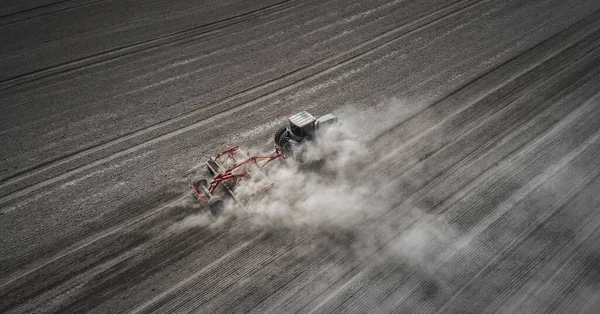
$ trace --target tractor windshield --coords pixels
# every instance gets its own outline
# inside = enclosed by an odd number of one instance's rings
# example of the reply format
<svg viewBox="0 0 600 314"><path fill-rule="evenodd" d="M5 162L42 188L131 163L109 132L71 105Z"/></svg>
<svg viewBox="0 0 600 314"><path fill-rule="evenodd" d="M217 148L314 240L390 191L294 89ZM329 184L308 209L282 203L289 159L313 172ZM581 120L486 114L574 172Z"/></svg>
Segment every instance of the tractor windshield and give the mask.
<svg viewBox="0 0 600 314"><path fill-rule="evenodd" d="M290 131L296 136L300 137L304 136L304 134L303 129L292 123L290 126Z"/></svg>

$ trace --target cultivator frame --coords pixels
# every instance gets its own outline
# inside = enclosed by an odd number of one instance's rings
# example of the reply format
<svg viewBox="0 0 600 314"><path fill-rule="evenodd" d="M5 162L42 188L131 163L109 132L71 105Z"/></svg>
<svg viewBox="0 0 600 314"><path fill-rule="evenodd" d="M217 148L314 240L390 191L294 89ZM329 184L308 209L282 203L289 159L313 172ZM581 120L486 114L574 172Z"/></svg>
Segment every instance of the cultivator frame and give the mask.
<svg viewBox="0 0 600 314"><path fill-rule="evenodd" d="M207 167L213 176L212 180L209 182L205 179L197 179L190 184L195 194L196 198L208 205L211 211L215 215L220 214L223 204L222 200L214 194L219 186L223 186L224 190L243 208L246 209L243 202L239 199L235 192L236 187L240 181L247 180L256 176L261 176L263 181L267 184L259 190L269 190L274 184L267 176L263 169L268 164L275 160L282 158L286 158L284 152L275 145L275 151L270 155L257 155L249 156L241 150L239 146L232 146L206 161Z"/></svg>

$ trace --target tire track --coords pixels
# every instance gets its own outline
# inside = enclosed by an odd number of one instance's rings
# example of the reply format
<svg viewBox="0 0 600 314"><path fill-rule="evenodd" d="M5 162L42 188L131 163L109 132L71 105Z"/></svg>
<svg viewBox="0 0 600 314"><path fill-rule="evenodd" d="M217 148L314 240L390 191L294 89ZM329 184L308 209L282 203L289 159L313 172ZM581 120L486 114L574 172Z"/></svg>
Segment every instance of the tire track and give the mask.
<svg viewBox="0 0 600 314"><path fill-rule="evenodd" d="M66 252L61 253L49 260L44 261L40 266L35 264L25 272L16 272L4 278L0 289L0 293L3 297L0 304L4 310L9 309L15 306L18 299L35 297L43 291L55 289L90 270L120 260L127 256L129 250L136 250L154 237L146 231L152 227L156 228L170 219L163 219L169 214L156 217L146 217L146 221L138 221L138 225L131 225L121 233L111 232L95 238L91 241L76 245ZM64 265L72 266L65 270ZM209 241L212 234L206 237ZM41 282L39 278L45 278Z"/></svg>
<svg viewBox="0 0 600 314"><path fill-rule="evenodd" d="M19 15L33 11L39 10L41 9L50 7L73 1L74 0L60 0L53 3L48 4L32 8L27 9L23 9L23 10L11 13L0 15L0 20L9 17L17 15Z"/></svg>
<svg viewBox="0 0 600 314"><path fill-rule="evenodd" d="M540 294L542 290L564 288L564 286L581 279L570 277L574 274L570 273L566 279L559 281L555 279L561 272L567 270L570 272L574 270L573 267L566 267L575 260L584 260L576 258L577 254L585 245L588 240L597 240L600 229L596 220L589 219L597 213L592 209L588 216L579 217L584 222L572 225L580 228L570 229L566 230L578 230L570 236L573 239L561 239L561 241L570 241L575 243L565 243L566 250L558 250L559 258L550 259L539 272L536 273L537 277L541 276L541 280L536 284L535 289L528 289L527 293L520 295L518 300L513 303L504 303L512 306L508 309L501 309L505 311L511 310L514 311L518 310L523 311L524 304L530 311L533 307L530 302L538 303L538 307L543 303L547 306L549 299L536 297L534 294ZM592 195L586 195L583 197L593 198L594 205L598 203L597 194ZM548 296L554 295L559 296L563 295L555 291L552 293L543 293ZM588 208L592 204L584 203L577 208ZM497 311L502 304L494 304ZM588 189L585 193L594 193L593 190ZM549 248L553 251L560 249L561 248ZM581 203L580 198L575 201ZM550 242L548 245L553 246ZM580 271L576 267L575 270ZM554 285L550 284L554 281Z"/></svg>
<svg viewBox="0 0 600 314"><path fill-rule="evenodd" d="M216 102L190 112L98 145L75 153L65 158L25 173L7 180L0 185L0 190L11 191L0 197L0 206L42 188L70 177L76 174L141 149L205 125L225 116L249 107L261 101L293 89L308 81L321 77L338 69L383 47L389 46L393 42L405 35L454 15L478 4L490 0L461 0L451 5L422 17L412 22L386 32L345 52L300 69L245 91L240 92ZM56 176L23 188L10 187L17 186L23 181L33 176L40 175L55 168L78 160L103 150L107 150L116 145L127 147L100 159L70 169ZM248 96L256 98L238 105L229 106L221 108L227 104ZM151 138L138 143L130 144L125 142L134 140L148 134ZM279 88L268 90L281 82L285 82L288 78L292 81ZM259 96L250 96L253 94L267 89L267 93ZM175 128L171 131L159 132L164 128ZM208 117L197 119L203 113L207 113ZM151 132L158 132L163 134L153 136ZM208 112L210 109L217 112Z"/></svg>
<svg viewBox="0 0 600 314"><path fill-rule="evenodd" d="M414 270L415 266L403 261L396 259L394 264L388 266L384 272L379 272L375 275L377 280L368 284L364 284L362 288L356 292L350 297L343 299L337 304L332 304L327 312L349 313L372 313L385 312L389 313L391 311L382 311L382 306L385 300L391 298L399 302L409 294L409 291L402 290L402 287L413 286L413 281L422 281L431 280L425 272L425 274L418 270ZM393 292L398 297L389 297ZM382 291L387 291L387 293L382 293ZM363 301L368 299L368 303ZM411 276L414 272L415 276Z"/></svg>
<svg viewBox="0 0 600 314"><path fill-rule="evenodd" d="M111 80L118 80L127 74L135 79L124 80L127 84L138 78L147 78L158 73L165 72L163 67L155 71L155 67L159 64L177 63L176 60L193 56L198 57L198 49L194 49L193 45L185 46L187 44L196 42L194 38L175 43L178 49L186 50L185 54L179 54L174 58L168 49L156 49L156 54L151 51L144 51L134 54L139 56L137 58L132 55L125 56L123 62L114 62L108 61L100 64L105 67L98 66L89 71L82 71L66 74L58 80L44 82L43 86L35 86L19 92L27 94L30 98L34 98L33 92L41 89L43 94L66 90L73 86L77 86L82 89L86 88L93 88L99 82L93 78L100 77L107 77ZM261 19L261 23L252 23L244 26L244 31L254 30L266 27L272 23L287 19L298 20L296 11L306 12L314 7L307 0L300 4L271 14L269 19ZM242 43L234 47L224 46L203 54L202 58L244 49L251 44L256 44L261 38ZM14 104L9 100L0 108L0 112L22 105L20 103ZM209 35L200 38L209 41L214 38ZM0 98L16 97L16 95L5 96L0 94ZM238 37L238 31L227 33ZM285 10L291 10L290 14L284 15ZM89 102L80 105L90 106ZM221 30L214 34L222 34ZM34 99L39 102L44 99ZM83 79L85 83L81 84Z"/></svg>
<svg viewBox="0 0 600 314"><path fill-rule="evenodd" d="M126 46L119 47L57 65L44 68L5 79L0 80L0 92L4 92L11 89L30 83L58 75L68 73L93 66L136 53L175 43L181 42L228 28L235 25L241 24L256 18L270 15L281 10L286 10L298 5L293 3L294 0L282 0L284 1L235 16L172 33L148 40Z"/></svg>
<svg viewBox="0 0 600 314"><path fill-rule="evenodd" d="M435 184L441 180L452 180L453 184L457 184L456 179L468 182L477 172L471 173L473 163L478 154L491 154L494 147L499 144L505 145L507 140L518 135L512 130L528 123L528 119L537 119L545 114L557 115L556 111L551 111L558 108L561 115L553 117L547 123L553 124L557 118L567 113L569 109L581 102L564 103L562 94L552 95L560 91L581 90L580 85L595 86L588 81L591 77L597 76L598 69L586 74L588 68L597 61L586 61L585 59L567 68L563 74L572 79L566 86L559 80L546 81L545 86L540 86L536 93L549 93L543 97L531 99L522 98L520 102L504 103L500 102L502 110L492 112L490 116L482 116L481 121L474 120L475 128L460 129L456 131L461 136L445 138L451 132L440 127L438 136L423 143L436 142L436 149L425 150L410 167L399 166L393 172L387 172L391 178L399 173L403 193L407 198L402 202L408 202L414 205L424 205L424 208L431 208L444 199L444 195L452 192L442 185L440 189L445 190L439 196L435 194ZM410 163L411 153L406 158L400 154L402 158L393 159L394 163L403 164ZM484 169L492 166L495 162L479 158L484 164ZM424 192L435 195L438 200L424 199ZM550 105L553 101L560 101L565 106ZM485 144L475 146L471 144L480 141ZM533 134L528 134L527 138L533 138ZM388 167L385 163L377 166ZM592 53L586 58L595 57ZM554 109L546 109L547 105ZM460 156L461 160L455 161ZM495 156L496 159L503 156Z"/></svg>
<svg viewBox="0 0 600 314"><path fill-rule="evenodd" d="M456 196L452 195L453 191L448 191L446 187L452 185L462 187L471 185L479 173L489 169L500 162L502 157L527 145L531 139L540 134L557 121L568 115L570 111L580 105L586 100L593 96L593 88L600 83L597 70L592 73L596 77L589 77L591 73L579 79L575 83L549 102L554 104L524 124L520 123L506 132L502 132L503 138L498 136L489 141L471 153L444 173L430 182L406 201L423 208L435 208L456 201Z"/></svg>
<svg viewBox="0 0 600 314"><path fill-rule="evenodd" d="M81 3L83 1L78 1L79 3L75 4L69 5L69 2L73 2L73 0L62 0L54 3L20 11L18 12L0 16L0 27L3 26L21 22L42 17L48 15L63 11L71 10L76 8L83 7L89 5L107 1L109 0L89 0L85 3ZM36 12L41 11L48 8L55 7L58 6L58 8L52 9L45 12ZM27 15L23 17L17 17L20 15ZM67 4L63 6L61 4ZM3 20L9 20L7 21L1 21Z"/></svg>
<svg viewBox="0 0 600 314"><path fill-rule="evenodd" d="M394 229L401 230L393 236L400 236L403 231L409 226L416 222L418 218L414 218L406 217L402 214L398 215L397 210L386 213L381 221L387 221L392 225L397 227ZM361 268L357 267L353 267L351 271L343 276L351 278L359 273ZM332 285L332 288L339 284L347 282L343 279L341 279ZM277 309L274 311L295 311L299 309L290 309L286 308L284 309ZM514 158L522 153L520 152L515 152L509 156L510 158ZM368 227L364 233L370 236L374 233L369 231ZM391 239L384 241L384 246L390 243L393 239L392 237ZM365 240L367 242L371 242L373 241ZM587 106L591 106L589 102ZM374 225L378 226L381 224L376 224ZM407 218L411 218L408 221ZM319 295L323 295L321 292Z"/></svg>
<svg viewBox="0 0 600 314"><path fill-rule="evenodd" d="M32 191L31 189L30 191Z"/></svg>
<svg viewBox="0 0 600 314"><path fill-rule="evenodd" d="M334 262L330 262L324 267L314 263L305 271L299 274L286 283L285 290L281 289L271 294L267 297L262 299L260 302L250 309L251 312L268 312L268 309L274 308L281 305L292 298L295 295L299 294L299 291L318 281L318 278L323 278L328 274L332 274L336 269L335 260Z"/></svg>
<svg viewBox="0 0 600 314"><path fill-rule="evenodd" d="M493 256L491 259L487 259L482 268L471 276L465 277L469 280L465 283L439 308L438 312L443 312L448 310L448 306L471 284L492 266L513 247L523 241L538 225L530 225L515 238L500 231L506 231L506 227L497 222L497 220L509 213L511 209L526 201L531 193L539 191L539 187L553 179L558 181L561 177L556 175L557 171L568 171L567 166L576 158L582 158L587 157L589 163L595 159L585 156L581 157L582 153L590 154L595 157L600 150L599 145L600 133L596 131L595 134L588 138L576 148L571 151L556 164L548 169L542 174L534 179L526 186L514 192L513 196L495 207L503 209L502 210L494 212L493 216L488 218L486 222L471 224L477 227L464 237L472 239L477 235L487 232L493 232L490 226L494 226L503 237L510 237L509 246L503 247L501 251ZM572 195L576 193L581 186L574 185L568 192L558 196L560 200L553 205L549 213L553 213L561 207ZM597 166L578 184L586 185L594 178L598 175L599 166ZM467 248L468 243L463 244L467 250L463 255L477 256L477 252L482 252L480 247ZM463 212L478 213L468 208ZM548 217L542 214L537 216L543 217L542 221L545 221ZM455 259L454 263L461 263L460 257ZM478 191L475 195L484 195L483 191ZM457 278L468 274L456 274ZM533 161L538 161L532 155ZM493 187L501 185L496 183ZM451 260L452 256L445 258ZM451 267L457 265L444 265ZM454 256L459 253L453 253Z"/></svg>
<svg viewBox="0 0 600 314"><path fill-rule="evenodd" d="M202 308L202 311L213 313L238 313L243 311L262 301L274 291L278 291L288 284L292 281L297 279L302 274L310 273L316 266L326 262L331 259L332 255L331 248L325 246L302 248L303 245L311 246L311 242L302 242L295 245L294 249L288 252L272 263L269 268L263 268L243 281L238 283L233 289L223 292L220 297L209 300Z"/></svg>
<svg viewBox="0 0 600 314"><path fill-rule="evenodd" d="M271 261L274 263L279 263L282 261L280 261L276 258L280 258L278 257L277 257ZM361 278L363 277L359 277L357 278ZM287 253L290 254L292 253ZM192 278L191 280L193 280ZM208 300L210 300L209 298ZM195 304L194 306L196 306ZM295 251L295 248L294 249Z"/></svg>
<svg viewBox="0 0 600 314"><path fill-rule="evenodd" d="M474 198L467 196L451 206L456 210L445 213L446 218L452 224L456 223L458 227L473 225L490 213L483 211L472 211L477 213L477 216L470 215L470 210L478 206L484 199L488 199L493 204L498 203L500 199L484 197L479 193L472 194ZM567 147L574 149L578 139L576 138L570 142L558 141L547 143L540 145L537 151L525 152L514 161L518 164L522 160L529 160L523 170L531 171L534 174L541 170L540 162L551 160L554 156L542 152L548 150ZM524 171L520 171L517 175L501 176L502 180L489 187L490 181L485 181L474 190L478 191L486 189L490 195L495 195L494 193L504 196L517 190L518 186L515 186L506 190L499 191L499 182L510 186L510 182L519 181L535 176L529 175ZM590 136L583 132L589 131L578 126L571 126L568 130L574 132L582 132L576 134ZM581 125L585 122L590 123L589 118L598 113L595 111L587 112L590 116L579 122ZM595 99L587 104L594 104ZM546 139L541 139L541 141L546 141ZM508 166L504 164L502 168ZM468 207L463 206L463 204L468 205Z"/></svg>
<svg viewBox="0 0 600 314"><path fill-rule="evenodd" d="M93 264L89 267L80 270L70 269L73 275L64 275L47 263L16 278L0 287L0 291L4 290L17 294L22 298L24 293L34 296L39 292L45 291L43 295L36 296L35 298L19 308L18 312L28 312L35 308L44 308L48 309L59 305L53 305L56 299L48 295L63 296L79 291L78 295L88 295L92 298L77 298L71 306L62 305L60 311L73 312L75 307L77 312L84 310L80 306L85 306L89 311L89 307L93 302L93 298L98 294L105 296L103 283L81 286L80 282L87 282L86 278L98 276L114 265L119 265L125 262L129 264L135 264L135 260L139 258L135 252L144 252L146 247L152 247L157 245L156 241L167 237L162 235L158 240L146 240L129 248L124 253L115 256L111 255L106 261L100 260L100 264ZM195 247L216 245L225 230L216 229L212 231L201 241L185 249L190 252ZM134 233L131 229L136 230L144 230L151 226L155 226L164 219L160 217L144 217L152 221L137 221L129 225L127 229ZM70 262L57 260L64 257L66 253L51 261L56 267L61 268ZM118 285L108 284L105 290L112 294L119 289ZM259 236L248 243L248 248L253 248L249 245L259 245L262 238ZM78 247L67 253L80 253L79 251L92 243L87 241L82 247ZM37 282L40 278L45 278L44 284L36 283L36 290L29 290L33 283ZM48 276L58 278L58 282L50 281L51 286L48 286ZM8 303L3 306L5 310L10 309L17 304ZM118 238L103 240L108 243L120 242ZM97 248L86 248L86 251L94 252ZM103 237L120 236L111 234L102 235ZM297 241L305 242L309 238L305 237ZM88 256L89 252L81 252L81 256ZM83 305L77 304L78 300L85 300ZM277 261L277 257L270 259L269 263ZM229 247L229 245L220 245L220 247ZM23 290L14 290L21 286ZM13 284L17 279L20 283ZM77 255L72 258L81 258ZM171 276L177 276L173 272ZM9 295L2 292L4 296ZM175 251L176 248L169 248ZM290 250L295 249L290 246ZM153 263L153 259L148 259ZM132 278L128 274L127 278ZM167 296L163 295L161 299ZM9 287L12 283L13 287Z"/></svg>
<svg viewBox="0 0 600 314"><path fill-rule="evenodd" d="M213 306L217 309L225 305L240 306L239 302L229 303L230 297L223 298L227 304L220 304L214 300L219 295L227 295L236 289L233 284L228 284L211 285L209 290L202 289L206 282L216 281L216 278L211 277L207 278L185 279L186 285L185 290L189 291L185 297L185 300L196 300L193 305L187 304L185 309L179 308L179 304L186 304L181 302L182 297L179 294L175 295L178 290L185 289L177 283L178 289L170 289L146 304L141 308L136 309L135 312L157 312L161 313L167 311L164 306L168 306L168 311L192 311L197 309L208 303L216 302ZM277 265L291 262L298 263L298 259L305 258L309 259L308 265L297 265L302 267L303 271L293 276L291 280L298 277L305 271L309 269L320 260L328 260L332 258L333 251L320 251L324 253L313 257L314 249L310 241L313 239L310 234L305 233L295 236L287 233L285 237L286 241L294 242L282 253L271 256L263 261L261 265L253 265L252 262L260 252L250 251L246 255L236 257L237 262L233 261L230 263L237 263L245 267L250 265L251 271L245 274L245 278L243 283L249 283L252 278L260 276L262 272L267 272L273 278L272 268L288 273L289 268L279 268ZM251 244L255 249L265 244L257 241ZM290 256L296 257L296 259L286 260ZM228 265L224 265L226 269L229 269ZM249 298L254 298L254 295L250 295ZM284 285L289 281L284 280ZM213 275L215 277L223 274ZM243 284L238 281L238 285Z"/></svg>
<svg viewBox="0 0 600 314"><path fill-rule="evenodd" d="M451 93L422 111L394 126L387 132L381 134L374 139L382 146L392 146L397 139L402 143L424 132L430 127L428 123L441 121L446 117L461 109L464 104L471 105L501 90L516 78L521 76L551 59L577 44L582 40L598 31L599 24L597 22L600 17L600 12L594 12L574 25L534 46L521 54L515 56L475 78L462 87ZM515 72L515 68L523 69ZM557 49L553 49L556 44Z"/></svg>
<svg viewBox="0 0 600 314"><path fill-rule="evenodd" d="M272 48L276 48L280 46L293 46L300 50L300 54L307 52L308 55L311 51L317 51L319 46L328 46L327 42L338 38L339 35L336 35L336 28L340 27L345 24L345 28L350 28L349 33L343 32L344 35L360 31L368 26L375 24L385 17L389 19L390 17L385 15L374 18L371 15L397 4L403 1L396 0L382 4L367 11L360 11L349 16L340 16L340 18L332 21L322 26L305 33L300 34L292 40L279 42ZM148 88L155 87L158 85L144 86L127 92L122 95L137 93ZM319 34L328 34L327 39L320 41L311 41L312 36ZM240 50L244 47L238 45L234 47L227 47L220 50L230 52L231 48L236 50ZM291 30L285 29L277 33L277 35L289 32ZM179 79L188 75L190 73L186 73L176 77ZM264 72L271 72L273 69L265 69ZM205 57L203 56L200 58L192 58L196 61ZM276 35L270 35L268 38L274 37ZM257 42L265 39L261 38ZM246 42L244 46L249 45ZM314 5L311 9L315 9ZM352 5L357 7L357 4ZM211 55L215 52L210 52ZM287 19L290 17L283 17Z"/></svg>
<svg viewBox="0 0 600 314"><path fill-rule="evenodd" d="M152 305L161 300L164 296L176 291L189 284L195 277L200 275L210 270L223 261L228 259L237 254L240 254L241 251L245 249L256 239L261 237L263 235L260 235L255 238L247 240L243 242L235 247L228 250L228 252L213 262L190 276L185 280L180 282L172 287L166 291L157 296L142 304L136 308L130 311L130 313L138 313L144 310L148 307Z"/></svg>
<svg viewBox="0 0 600 314"><path fill-rule="evenodd" d="M563 70L573 68L587 59L596 55L599 42L600 34L595 33L584 40L563 51L526 72L524 72L483 97L454 109L452 114L448 114L432 125L421 125L419 134L409 140L401 142L400 146L386 141L387 146L397 146L383 158L383 163L390 163L389 168L396 169L400 173L418 163L424 158L443 148L450 141L457 140L469 130L483 124L479 117L492 117L497 114L510 110L515 106L520 104L529 94L531 90L562 80ZM579 78L575 75L569 74L570 77ZM440 137L448 137L442 140Z"/></svg>
<svg viewBox="0 0 600 314"><path fill-rule="evenodd" d="M278 258L284 255L295 247L293 239L288 233L283 236L269 235L268 233L257 236L246 242L247 246L243 249L238 250L239 255L228 254L209 266L214 267L218 265L222 271L218 272L208 273L206 268L193 274L164 292L134 309L131 313L166 312L171 312L175 310L181 312L189 312L217 295L222 289L226 289L247 276L258 271L262 268L266 268ZM194 302L180 303L181 299L190 300L195 293ZM281 244L274 247L269 245L273 242ZM210 286L209 290L204 289ZM240 263L241 259L245 262Z"/></svg>
<svg viewBox="0 0 600 314"><path fill-rule="evenodd" d="M421 298L424 293L430 289L431 284L428 280L423 283L424 280L414 280L414 279L409 281L411 282L413 287L410 292L404 292L405 295L412 295L407 301L413 301L417 304L420 304L421 302L415 300L415 298ZM539 227L539 224L545 222L548 218L554 216L558 211L553 211L545 212L540 215L529 214L528 218L536 219L538 217L543 217L538 221L538 224L530 224L526 225L536 229ZM464 235L461 237L470 238L480 238L478 235L482 233L478 231L477 235ZM406 305L407 300L406 297L395 303L398 305L401 304ZM449 264L450 268L446 267L439 267L445 269L458 269L459 266L455 265L450 265ZM420 309L410 308L409 312L420 311L426 310L422 308ZM446 244L438 245L439 249L442 250L446 248ZM343 309L336 308L336 311L341 312L347 312ZM519 236L516 238L523 240L527 239L523 236ZM369 285L363 285L364 289L367 290L370 288ZM530 234L530 228L528 227L524 229L527 230L526 234ZM544 206L530 206L536 208L547 208ZM391 280L396 283L399 282L404 282L405 280L400 281L398 280ZM554 207L558 204L563 204L559 202L551 206ZM578 192L577 188L573 188L576 194ZM559 210L564 208L566 206L561 205ZM443 272L439 276L444 279ZM428 248L432 247L432 244L427 245ZM362 299L368 299L370 298L364 297L359 298ZM395 289L386 289L389 291L393 291ZM348 305L348 308L355 308L352 306ZM385 311L390 311L393 309L389 308ZM400 285L406 286L406 284L402 283ZM576 187L579 185L578 184L572 185ZM403 307L404 310L409 310L405 307ZM484 282L496 282L498 281L490 281ZM469 256L469 254L464 254L465 256ZM397 300L396 298L392 298L392 300ZM399 310L396 307L395 311ZM480 251L475 249L474 251ZM383 291L387 291L384 288ZM476 312L479 310L473 310ZM345 300L349 301L350 299ZM514 222L512 225L514 226ZM502 255L503 257L506 255Z"/></svg>
<svg viewBox="0 0 600 314"><path fill-rule="evenodd" d="M136 278L141 281L159 271L166 265L177 262L178 258L191 254L200 247L211 246L226 243L227 245L216 246L220 248L214 252L202 254L196 261L195 267L169 272L169 282L175 278L185 278L188 272L200 267L204 267L227 253L230 247L235 247L239 239L225 233L225 230L208 231L190 228L177 233L167 228L158 234L146 239L135 246L119 250L120 253L103 262L81 270L72 277L58 276L59 281L49 287L36 287L36 293L32 295L31 285L26 282L20 284L24 292L14 291L19 293L19 297L23 299L23 292L32 296L30 300L17 308L17 312L30 312L36 309L41 308L58 312L88 312L103 302L109 297L124 292L130 287L121 278L131 279ZM48 278L46 274L40 274L31 279ZM44 272L52 276L52 271L48 268ZM135 228L143 230L143 225Z"/></svg>
<svg viewBox="0 0 600 314"><path fill-rule="evenodd" d="M407 303L412 305L417 304L421 304L422 294L423 296L423 291L427 291L427 286L431 284L427 280L424 284L421 280L413 281L418 284L412 288L408 298L403 302L399 302L396 306L401 306L402 304L404 310L414 311L421 311L425 309L415 309L409 310L410 307L407 308ZM491 224L487 224L482 226L479 230L474 231L475 234L471 235L467 234L460 237L462 238L475 238L484 231L488 230L486 226L491 226ZM488 266L493 264L497 258L504 255L512 246L512 244L506 248L499 254L489 262ZM461 269L460 265L443 265L441 261L440 266L441 269ZM470 253L477 252L481 252L480 248L474 248L469 250L470 252L463 255L464 256L474 256ZM444 250L446 247L446 245L438 245L438 250ZM429 243L425 246L430 247L435 247L435 243ZM501 217L494 217L491 221L495 222ZM517 241L521 241L524 239L523 236L519 236ZM446 307L439 310L442 312L446 312L447 311ZM573 156L567 156L567 159L570 161ZM462 274L455 277L459 278L463 278ZM551 169L550 173L554 173L555 169ZM397 307L394 311L400 310ZM597 176L597 171L593 174ZM576 186L574 190L575 190L580 186ZM596 140L599 138L597 133ZM459 259L458 264L462 261ZM456 242L460 242L459 238ZM469 269L472 267L467 267L465 268ZM459 290L458 294L463 290ZM557 203L562 205L562 202ZM464 266L464 260L463 262L463 268ZM573 154L576 156L578 154Z"/></svg>
<svg viewBox="0 0 600 314"><path fill-rule="evenodd" d="M397 311L399 306L404 306L403 309L406 310L407 303L414 302L418 304L420 299L429 289L430 281L423 281L413 277L419 273L414 272L410 272L410 277L406 280L401 281L394 290L398 289L401 287L405 286L404 282L407 281L411 283L412 287L407 289L403 289L403 293L404 297L399 300L395 298L388 299L393 303L391 304L384 304L382 308L384 312L393 311ZM443 243L436 245L436 243L430 242L423 244L423 247L434 248L430 255L434 256L438 256L442 251L447 250L448 246L452 247L452 243ZM479 235L488 230L485 226L482 226L480 231L472 231L476 234L470 235L463 235L459 238L453 240L453 243L461 243L461 238L466 238L470 239L475 238L479 238ZM457 265L442 265L441 261L435 269L461 269L461 267ZM471 256L477 256L472 252L481 252L476 248L472 248L468 252L460 256L466 256L465 259L469 260ZM563 168L566 162L570 161L577 156L580 151L578 151L563 158ZM492 226L496 222L497 218L490 219L490 223L486 224L488 226ZM443 272L434 277L441 276L443 281L448 282L448 280L444 280ZM558 170L550 168L549 173L553 174ZM592 137L596 140L600 137L599 133ZM590 175L593 177L598 175L596 168L596 171ZM545 181L542 179L540 180L536 180L538 184ZM462 278L462 275L456 275L457 278ZM402 271L401 266L400 269L395 269L395 271ZM443 260L447 260L450 257L444 257ZM419 311L417 308L410 311ZM448 209L443 209L442 212L446 211ZM366 285L362 288L367 289ZM522 154L516 154L517 157ZM536 226L530 227L529 229L536 227ZM576 187L573 191L577 191ZM463 243L463 247L467 245ZM587 147L585 144L583 148ZM402 233L401 231L398 235ZM421 311L425 309L420 309ZM485 174L480 175L484 176Z"/></svg>
<svg viewBox="0 0 600 314"><path fill-rule="evenodd" d="M471 141L469 142L479 142L477 141L473 141L475 140ZM498 141L498 139L494 139L497 141ZM458 146L460 146L459 144ZM468 167L467 165L466 167ZM556 106L555 105L555 107L556 107ZM559 108L560 108L560 107L559 106ZM464 145L463 144L463 146L464 146ZM435 162L434 163L435 165Z"/></svg>
<svg viewBox="0 0 600 314"><path fill-rule="evenodd" d="M198 50L186 47L185 55L180 55L173 57L166 53L154 54L147 60L137 60L129 62L125 65L118 65L109 69L112 71L125 67L131 67L132 69L111 77L111 80L129 74L133 77L125 82L129 83L144 78L155 77L158 81L161 76L156 74L163 73L168 70L173 68L172 63L178 63L177 67L187 67L188 62L197 62L203 60L210 63L212 61L206 60L209 56L221 55L225 54L230 55L232 51L242 51L246 49L254 49L259 43L263 43L262 50L276 42L275 46L270 48L275 48L279 46L294 46L304 51L309 48L313 48L323 42L319 42L305 49L305 44L310 42L308 39L301 42L298 36L294 39L282 36L297 31L297 28L305 22L310 24L317 20L325 20L316 14L322 12L327 5L340 5L331 1L327 2L320 2L315 5L308 6L306 0L301 4L305 7L297 7L288 15L277 16L264 21L257 25L253 24L243 30L246 32L249 30L258 28L256 32L265 32L271 30L266 26L282 20L301 21L300 25L296 23L287 22L283 25L273 26L281 30L266 37L261 37L246 41L234 46L224 46L220 47L216 50L211 50L198 56ZM320 27L309 32L310 34L321 33L335 33L329 28L335 28L345 23L349 20L355 23L357 19L367 19L370 17L362 14L354 14L349 16L340 16L340 20L334 19L329 21L326 26ZM118 97L135 93L150 87L150 85L145 85L138 88L132 89L125 87L123 92L118 94ZM170 65L162 67L155 71L153 68L157 62ZM371 25L374 21L369 19L367 23L358 26ZM181 77L186 77L191 73L186 73L182 75L177 75L177 80ZM317 15L317 18L308 18L303 15ZM274 69L266 69L262 74L269 72L274 72ZM269 42L267 40L273 40L273 36L278 38L282 41L276 40ZM164 81L172 82L175 77L172 77ZM28 121L28 124L34 124L39 122L33 121ZM92 106L97 104L86 103L85 106ZM202 71L207 68L202 68L193 72ZM139 75L130 74L133 72L140 73ZM80 75L71 79L80 79ZM94 71L94 75L102 75ZM82 86L90 86L90 82ZM185 102L193 101L195 99L189 99ZM181 62L175 62L182 59L186 59ZM359 5L355 4L349 7L354 7ZM23 125L19 125L18 128L23 128ZM303 37L307 33L301 33ZM252 77L244 79L252 80ZM385 6L381 6L376 8L379 9ZM65 84L64 80L59 83ZM237 81L233 83L237 86ZM44 87L48 89L48 84Z"/></svg>
<svg viewBox="0 0 600 314"><path fill-rule="evenodd" d="M541 283L544 278L549 278L556 268L555 264L563 264L565 260L572 256L575 247L572 242L581 238L571 230L585 230L597 220L595 208L600 204L600 200L596 199L600 181L597 176L585 189L578 192L570 201L554 212L545 220L543 215L537 219L538 225L536 229L527 236L518 248L503 257L502 261L497 264L479 280L485 282L484 278L491 277L495 269L510 269L514 274L510 285L506 285L507 289L502 290L500 295L488 297L490 302L485 308L484 312L497 312L505 305L511 305L515 306L521 302L517 301L510 302L510 298L520 296L522 301L531 297L531 291L517 294L528 282ZM516 263L509 258L516 255L520 261L528 261L528 263ZM486 281L493 282L495 286L501 286L502 278L497 281Z"/></svg>

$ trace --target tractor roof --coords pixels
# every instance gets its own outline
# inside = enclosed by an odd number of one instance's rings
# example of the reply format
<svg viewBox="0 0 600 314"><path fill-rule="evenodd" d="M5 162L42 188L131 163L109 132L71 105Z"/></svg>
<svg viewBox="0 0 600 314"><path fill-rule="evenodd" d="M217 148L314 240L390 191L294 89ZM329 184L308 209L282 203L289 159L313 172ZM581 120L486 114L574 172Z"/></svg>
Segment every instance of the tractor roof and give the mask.
<svg viewBox="0 0 600 314"><path fill-rule="evenodd" d="M303 127L307 125L311 124L316 120L314 116L313 116L309 113L305 111L300 111L300 112L289 117L290 122L295 125L299 127Z"/></svg>

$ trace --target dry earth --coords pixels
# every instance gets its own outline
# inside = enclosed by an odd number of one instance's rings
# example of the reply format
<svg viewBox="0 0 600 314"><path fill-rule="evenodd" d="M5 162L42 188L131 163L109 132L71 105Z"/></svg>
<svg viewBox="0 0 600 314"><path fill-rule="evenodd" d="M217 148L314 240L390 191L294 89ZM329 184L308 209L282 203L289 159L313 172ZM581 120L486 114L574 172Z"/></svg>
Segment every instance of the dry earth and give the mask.
<svg viewBox="0 0 600 314"><path fill-rule="evenodd" d="M600 1L580 0L301 1L210 1L6 0L0 7L0 313L237 312L437 313L530 312L594 313L600 306ZM200 205L191 201L187 180L197 174L204 159L231 143L262 150L269 147L273 131L281 119L303 108L318 116L333 111L346 121L358 147L335 173L280 174L279 194L294 186L303 193L280 212L276 201L255 215L212 219Z"/></svg>

